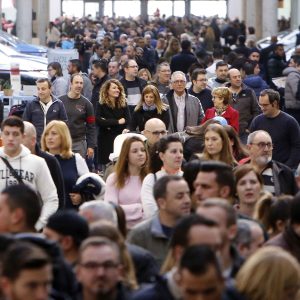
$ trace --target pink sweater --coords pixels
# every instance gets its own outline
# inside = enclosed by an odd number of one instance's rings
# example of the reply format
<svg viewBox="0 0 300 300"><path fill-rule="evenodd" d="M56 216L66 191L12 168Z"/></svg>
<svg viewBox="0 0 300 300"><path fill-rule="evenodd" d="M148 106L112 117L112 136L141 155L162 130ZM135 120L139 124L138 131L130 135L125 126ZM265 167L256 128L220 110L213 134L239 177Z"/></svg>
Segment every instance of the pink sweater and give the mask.
<svg viewBox="0 0 300 300"><path fill-rule="evenodd" d="M121 189L116 188L115 182L116 178L115 173L111 173L107 179L105 193L104 197L104 201L111 202L120 205L123 209L125 213L126 217L127 225L128 228L132 228L136 224L143 220L143 212L141 200L141 189L142 183L139 176L131 176L127 179L123 188Z"/></svg>

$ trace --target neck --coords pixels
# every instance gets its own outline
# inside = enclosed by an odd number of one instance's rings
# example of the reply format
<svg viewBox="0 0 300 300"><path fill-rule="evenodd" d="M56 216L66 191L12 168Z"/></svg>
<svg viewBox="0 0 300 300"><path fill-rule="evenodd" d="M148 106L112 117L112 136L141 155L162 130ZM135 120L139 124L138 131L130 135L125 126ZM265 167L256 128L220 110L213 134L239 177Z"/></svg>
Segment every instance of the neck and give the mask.
<svg viewBox="0 0 300 300"><path fill-rule="evenodd" d="M18 156L21 152L22 151L22 147L21 146L15 151L8 151L4 146L4 151L6 155L10 157L14 157Z"/></svg>
<svg viewBox="0 0 300 300"><path fill-rule="evenodd" d="M232 263L232 259L230 253L230 245L229 241L227 241L227 245L225 245L221 251L222 263L223 271L231 267Z"/></svg>
<svg viewBox="0 0 300 300"><path fill-rule="evenodd" d="M105 300L115 300L117 295L116 287L113 291L112 291L106 294L93 293L88 290L85 288L83 288L83 298L81 299L88 300L100 300L98 299Z"/></svg>
<svg viewBox="0 0 300 300"><path fill-rule="evenodd" d="M212 155L211 158L213 160L219 161L220 159L220 154L214 154L216 155Z"/></svg>
<svg viewBox="0 0 300 300"><path fill-rule="evenodd" d="M263 171L266 167L266 165L261 165L257 164L254 160L251 160L251 165L256 169L258 169L256 170L260 173L264 172Z"/></svg>
<svg viewBox="0 0 300 300"><path fill-rule="evenodd" d="M241 91L242 87L241 86L239 87L230 86L230 90L235 93L239 93Z"/></svg>
<svg viewBox="0 0 300 300"><path fill-rule="evenodd" d="M135 77L127 74L125 74L125 79L128 81L134 81L135 79Z"/></svg>
<svg viewBox="0 0 300 300"><path fill-rule="evenodd" d="M49 154L50 153L53 155L59 155L60 153L60 149L53 149L49 150Z"/></svg>
<svg viewBox="0 0 300 300"><path fill-rule="evenodd" d="M277 117L280 113L280 110L279 109L275 111L270 117L273 118Z"/></svg>
<svg viewBox="0 0 300 300"><path fill-rule="evenodd" d="M139 176L141 171L141 168L137 166L132 166L134 165L129 164L128 169L130 176Z"/></svg>
<svg viewBox="0 0 300 300"><path fill-rule="evenodd" d="M41 99L39 100L45 104L48 103L52 100L51 95L49 98L45 99Z"/></svg>
<svg viewBox="0 0 300 300"><path fill-rule="evenodd" d="M78 251L74 250L76 249L72 249L69 251L64 251L64 256L68 263L72 265L76 263L78 260Z"/></svg>
<svg viewBox="0 0 300 300"><path fill-rule="evenodd" d="M176 173L180 172L181 168L173 169L175 168L170 168L166 166L163 166L162 168L166 173L170 175L174 174L178 174Z"/></svg>
<svg viewBox="0 0 300 300"><path fill-rule="evenodd" d="M68 93L68 97L72 99L79 99L81 95L81 94L76 93L72 91L69 91Z"/></svg>
<svg viewBox="0 0 300 300"><path fill-rule="evenodd" d="M159 213L159 219L161 224L168 227L172 227L171 228L175 226L178 220L178 218L174 218L176 217L169 215L171 214L167 214L164 210L160 210Z"/></svg>
<svg viewBox="0 0 300 300"><path fill-rule="evenodd" d="M165 85L169 84L169 80L158 80L159 83Z"/></svg>
<svg viewBox="0 0 300 300"><path fill-rule="evenodd" d="M255 204L250 204L240 203L239 207L239 211L243 214L252 218L254 214L254 210Z"/></svg>
<svg viewBox="0 0 300 300"><path fill-rule="evenodd" d="M200 93L203 89L200 88L195 86L194 84L192 88L193 92L198 93Z"/></svg>
<svg viewBox="0 0 300 300"><path fill-rule="evenodd" d="M181 96L186 92L184 91L180 92L176 92L174 91L175 94L179 96Z"/></svg>

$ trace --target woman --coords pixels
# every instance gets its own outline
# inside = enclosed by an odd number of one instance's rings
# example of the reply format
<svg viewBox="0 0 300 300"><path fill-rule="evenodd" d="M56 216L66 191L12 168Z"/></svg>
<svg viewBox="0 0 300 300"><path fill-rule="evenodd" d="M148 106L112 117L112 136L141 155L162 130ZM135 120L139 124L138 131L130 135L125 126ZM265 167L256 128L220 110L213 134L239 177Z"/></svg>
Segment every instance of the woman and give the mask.
<svg viewBox="0 0 300 300"><path fill-rule="evenodd" d="M181 167L183 159L183 146L179 138L172 136L168 136L160 139L155 146L157 148L153 150L151 158L151 173L147 175L144 179L142 184L141 195L144 213L145 218L150 218L155 215L158 209L156 202L153 196L153 187L156 181L160 178L166 175L175 175L182 176L183 174Z"/></svg>
<svg viewBox="0 0 300 300"><path fill-rule="evenodd" d="M210 124L206 129L204 135L204 149L202 154L197 155L199 159L208 160L215 160L224 162L233 167L237 165L235 158L233 157L232 150L228 136L225 130L222 125L216 124Z"/></svg>
<svg viewBox="0 0 300 300"><path fill-rule="evenodd" d="M53 120L46 127L43 133L41 140L42 150L47 151L55 156L59 163L60 164L63 176L65 188L65 192L66 206L67 209L73 208L77 209L82 200L80 193L73 193L73 188L75 185L77 180L80 176L89 172L89 170L84 159L78 153L74 154L72 151L72 142L69 130L66 124L62 121Z"/></svg>
<svg viewBox="0 0 300 300"><path fill-rule="evenodd" d="M157 88L152 85L147 85L143 90L140 101L135 108L132 117L131 122L129 127L130 131L136 131L143 132L145 124L149 119L153 118L157 118L161 120L165 123L167 129L169 125L169 116L168 105L162 102Z"/></svg>
<svg viewBox="0 0 300 300"><path fill-rule="evenodd" d="M228 87L219 87L212 90L212 98L214 105L214 107L206 110L205 115L201 122L202 124L204 123L209 119L213 118L217 116L221 116L226 119L226 120L229 126L230 125L235 129L238 134L239 130L239 112L236 110L232 108L230 104L232 99L232 95Z"/></svg>
<svg viewBox="0 0 300 300"><path fill-rule="evenodd" d="M172 37L169 41L169 43L166 50L164 54L164 58L170 63L173 56L177 54L181 51L180 43L178 39L174 37Z"/></svg>
<svg viewBox="0 0 300 300"><path fill-rule="evenodd" d="M59 96L67 94L68 90L68 83L66 79L63 76L61 64L58 62L51 62L53 63L49 63L47 68L50 79L52 84L51 91L53 95L59 97Z"/></svg>
<svg viewBox="0 0 300 300"><path fill-rule="evenodd" d="M151 74L147 68L143 68L139 70L138 73L138 77L145 80L145 81L150 82L151 82L152 78Z"/></svg>
<svg viewBox="0 0 300 300"><path fill-rule="evenodd" d="M118 204L122 207L126 216L127 226L128 230L136 224L142 221L143 217L143 212L141 200L141 188L143 180L147 174L147 164L148 156L143 141L138 137L133 136L126 139L123 143L120 154L115 167L115 172L109 175L106 182L106 189L104 199L104 201L111 202Z"/></svg>
<svg viewBox="0 0 300 300"><path fill-rule="evenodd" d="M47 46L50 48L55 48L56 43L60 40L60 32L55 25L54 22L49 22L48 27L46 33L46 38Z"/></svg>
<svg viewBox="0 0 300 300"><path fill-rule="evenodd" d="M261 195L263 187L263 180L259 172L249 164L244 164L246 165L239 166L235 169L234 173L236 181L236 190L238 199L238 203L236 206L237 211L242 215L244 215L250 218L254 217L255 206Z"/></svg>
<svg viewBox="0 0 300 300"><path fill-rule="evenodd" d="M109 155L113 150L113 143L116 136L122 133L123 130L125 129L129 119L129 114L127 105L125 95L124 89L122 85L118 80L114 79L110 79L104 83L100 91L99 99L99 103L97 103L96 114L96 122L99 128L98 145L98 155L99 159L98 163L101 164L103 169L105 164L109 163Z"/></svg>
<svg viewBox="0 0 300 300"><path fill-rule="evenodd" d="M251 256L248 259L243 265L237 275L236 280L236 286L238 291L248 300L294 300L299 299L297 296L299 290L300 280L300 268L296 259L287 252L277 247L268 246L260 249Z"/></svg>

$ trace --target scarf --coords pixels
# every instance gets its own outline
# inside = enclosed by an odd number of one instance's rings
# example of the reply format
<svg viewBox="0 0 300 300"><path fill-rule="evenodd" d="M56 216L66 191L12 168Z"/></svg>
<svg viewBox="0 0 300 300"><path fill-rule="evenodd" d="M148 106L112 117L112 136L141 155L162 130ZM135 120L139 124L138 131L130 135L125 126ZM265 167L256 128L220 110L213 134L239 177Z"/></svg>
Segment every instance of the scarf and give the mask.
<svg viewBox="0 0 300 300"><path fill-rule="evenodd" d="M215 107L215 109L217 116L221 116L226 110L228 106L225 106L221 107L217 107L219 108Z"/></svg>
<svg viewBox="0 0 300 300"><path fill-rule="evenodd" d="M144 103L143 102L143 106L142 106L144 111L154 111L156 109L156 105L154 104L151 106L149 106Z"/></svg>

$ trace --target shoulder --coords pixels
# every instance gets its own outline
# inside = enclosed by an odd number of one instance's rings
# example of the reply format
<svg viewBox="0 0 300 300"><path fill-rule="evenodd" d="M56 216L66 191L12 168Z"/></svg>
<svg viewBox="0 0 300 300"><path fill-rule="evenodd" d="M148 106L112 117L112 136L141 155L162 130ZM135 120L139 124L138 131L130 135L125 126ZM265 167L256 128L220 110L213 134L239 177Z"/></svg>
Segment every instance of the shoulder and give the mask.
<svg viewBox="0 0 300 300"><path fill-rule="evenodd" d="M146 220L138 224L133 227L130 234L131 236L136 234L137 233L147 231L151 229L152 221L152 219L148 219L150 220Z"/></svg>

